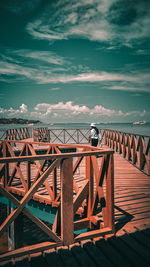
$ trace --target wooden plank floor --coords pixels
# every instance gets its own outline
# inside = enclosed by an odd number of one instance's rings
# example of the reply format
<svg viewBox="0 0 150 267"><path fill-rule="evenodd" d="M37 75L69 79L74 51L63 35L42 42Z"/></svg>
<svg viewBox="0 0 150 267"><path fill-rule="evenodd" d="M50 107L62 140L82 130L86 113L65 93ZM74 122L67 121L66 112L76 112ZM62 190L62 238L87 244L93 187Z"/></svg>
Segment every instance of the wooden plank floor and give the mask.
<svg viewBox="0 0 150 267"><path fill-rule="evenodd" d="M120 266L143 266L150 267L150 187L150 177L143 173L126 160L120 154L114 153L114 167L115 175L114 179L115 191L114 198L115 196L115 225L116 235L107 239L98 239L82 241L81 243L77 243L69 247L64 247L47 251L46 250L43 254L39 253L28 258L26 255L24 258L18 259L15 263L9 262L5 264L5 267L10 266L18 267L27 266L56 266L82 266L80 267L93 266ZM83 176L79 174L80 180ZM4 265L1 262L0 265Z"/></svg>
<svg viewBox="0 0 150 267"><path fill-rule="evenodd" d="M116 234L119 235L124 232L122 231L127 231L131 230L135 226L140 227L141 230L145 228L146 226L150 224L150 177L142 172L117 153L114 153L114 187L115 209L115 216L116 230ZM84 170L85 166L85 161L83 160L81 165L74 178L80 189L85 178ZM47 191L45 187L40 187L36 196L36 200L38 200L38 194L43 196L44 202L46 199L49 204L49 197ZM20 189L20 195L23 189L19 179L14 180L12 185L19 189ZM32 171L32 179L37 174L37 168L34 164L32 167L31 165ZM23 162L21 167L24 178L27 173L26 166ZM59 169L58 172L58 179L57 183L58 193L60 190L60 180ZM52 178L50 174L50 179L49 183L51 184ZM12 191L15 192L15 189Z"/></svg>
<svg viewBox="0 0 150 267"><path fill-rule="evenodd" d="M142 230L150 226L150 177L139 170L120 155L116 152L114 155L114 176L115 174L114 182L115 188L114 192L115 196L115 209L116 231L116 235L120 235L127 231L128 232L135 231L135 226Z"/></svg>

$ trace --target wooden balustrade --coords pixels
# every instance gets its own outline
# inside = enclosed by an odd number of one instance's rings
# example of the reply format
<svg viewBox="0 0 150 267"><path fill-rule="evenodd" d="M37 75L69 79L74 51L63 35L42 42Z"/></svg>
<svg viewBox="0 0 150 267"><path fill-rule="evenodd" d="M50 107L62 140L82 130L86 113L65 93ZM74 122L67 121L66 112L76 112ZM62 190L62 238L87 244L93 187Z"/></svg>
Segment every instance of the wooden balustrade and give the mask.
<svg viewBox="0 0 150 267"><path fill-rule="evenodd" d="M99 129L103 139L103 143L109 147L114 149L116 153L117 152L123 155L124 159L125 158L141 170L145 172L146 174L150 175L150 136L145 136L128 133L107 129ZM33 128L33 139L36 142L47 142L65 144L71 143L74 144L84 144L88 143L90 133L90 129L49 129L45 127L38 128ZM28 138L32 136L32 135L29 131L29 128L22 128L20 129L11 129L6 131L6 139L11 140L20 140Z"/></svg>
<svg viewBox="0 0 150 267"><path fill-rule="evenodd" d="M31 137L32 135L33 134L29 132L32 130L32 129L28 127L26 127L22 128L10 129L6 130L6 139L11 140L23 140Z"/></svg>
<svg viewBox="0 0 150 267"><path fill-rule="evenodd" d="M109 130L105 130L105 135L106 145L113 149L120 154L122 154L124 158L125 158L141 170L145 172L146 174L150 175L150 137L148 136L137 135L128 133L124 133L107 129Z"/></svg>
<svg viewBox="0 0 150 267"><path fill-rule="evenodd" d="M36 246L23 248L0 255L0 259L24 255L33 250L34 252L48 248L64 245L68 245L80 240L89 238L93 238L111 233L114 233L114 173L113 150L109 149L100 149L84 145L69 145L32 142L12 141L1 141L0 148L0 194L7 198L10 202L14 204L16 208L12 211L0 227L0 235L9 228L12 222L17 219L20 213L24 214L28 217L41 229L49 236L50 241L43 244L37 244ZM27 206L31 199L45 203L56 208L56 215L51 227L47 226L43 221L30 212ZM67 152L67 150L76 148L76 152ZM82 176L82 183L78 183L79 176ZM21 200L14 196L14 193L20 196ZM80 233L78 231L84 228L84 232ZM65 147L66 153L61 153ZM40 151L44 151L43 155Z"/></svg>
<svg viewBox="0 0 150 267"><path fill-rule="evenodd" d="M50 130L49 132L48 128L42 127L38 128L34 128L33 131L33 140L36 142L50 142Z"/></svg>

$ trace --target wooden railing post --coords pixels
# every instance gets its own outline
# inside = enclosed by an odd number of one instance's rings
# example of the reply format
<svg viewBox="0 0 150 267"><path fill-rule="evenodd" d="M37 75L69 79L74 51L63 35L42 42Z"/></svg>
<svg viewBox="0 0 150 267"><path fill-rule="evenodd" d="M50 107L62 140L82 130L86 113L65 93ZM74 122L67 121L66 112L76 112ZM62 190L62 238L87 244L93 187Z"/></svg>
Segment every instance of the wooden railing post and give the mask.
<svg viewBox="0 0 150 267"><path fill-rule="evenodd" d="M64 245L68 245L74 242L74 233L73 214L73 162L72 158L69 158L67 159L62 160L61 167L61 238L63 242Z"/></svg>
<svg viewBox="0 0 150 267"><path fill-rule="evenodd" d="M126 136L124 132L123 137L123 153L122 151L123 154L124 159L126 156Z"/></svg>
<svg viewBox="0 0 150 267"><path fill-rule="evenodd" d="M91 158L92 157L88 156L86 158L86 177L89 181L89 189L88 204L87 217L91 216L92 214L92 205L93 201L94 187L93 185L94 183L93 170Z"/></svg>
<svg viewBox="0 0 150 267"><path fill-rule="evenodd" d="M27 164L27 191L30 189L31 185L31 162L28 161Z"/></svg>
<svg viewBox="0 0 150 267"><path fill-rule="evenodd" d="M107 136L107 131L108 130L104 129L104 145L108 144L107 143L107 138L106 140Z"/></svg>
<svg viewBox="0 0 150 267"><path fill-rule="evenodd" d="M57 196L57 170L55 167L52 173L53 185L53 199L54 201Z"/></svg>
<svg viewBox="0 0 150 267"><path fill-rule="evenodd" d="M26 165L27 163L27 190L26 188L27 192L30 188L31 186L31 162L29 161L27 161ZM26 156L28 156L29 155L28 146L27 144L26 146Z"/></svg>
<svg viewBox="0 0 150 267"><path fill-rule="evenodd" d="M136 144L137 140L136 142L136 137L134 134L132 144L132 164L135 164L137 159L136 158Z"/></svg>
<svg viewBox="0 0 150 267"><path fill-rule="evenodd" d="M110 227L114 233L114 159L113 154L110 154L109 157L108 170L106 180L106 205L107 223L107 227Z"/></svg>
<svg viewBox="0 0 150 267"><path fill-rule="evenodd" d="M139 167L142 171L143 168L144 162L143 147L143 142L142 141L143 137L141 136L140 135L140 139L139 142L140 140L139 153L140 160L139 163Z"/></svg>
<svg viewBox="0 0 150 267"><path fill-rule="evenodd" d="M122 136L120 132L119 133L119 146L118 151L120 155L122 152L122 145L121 147L122 140Z"/></svg>
<svg viewBox="0 0 150 267"><path fill-rule="evenodd" d="M127 156L127 160L130 161L131 157L131 136L132 135L128 134L127 139L128 151Z"/></svg>
<svg viewBox="0 0 150 267"><path fill-rule="evenodd" d="M3 184L6 189L8 183L9 177L9 164L7 163L5 163L4 172ZM3 157L7 157L7 149L6 142L3 142Z"/></svg>
<svg viewBox="0 0 150 267"><path fill-rule="evenodd" d="M47 133L47 137L49 144L50 142L50 130L48 128Z"/></svg>
<svg viewBox="0 0 150 267"><path fill-rule="evenodd" d="M16 220L12 222L8 228L8 250L13 250L19 248L22 242L23 234L23 217L22 212L16 219ZM9 216L14 209L12 203L9 201L7 208L7 216Z"/></svg>

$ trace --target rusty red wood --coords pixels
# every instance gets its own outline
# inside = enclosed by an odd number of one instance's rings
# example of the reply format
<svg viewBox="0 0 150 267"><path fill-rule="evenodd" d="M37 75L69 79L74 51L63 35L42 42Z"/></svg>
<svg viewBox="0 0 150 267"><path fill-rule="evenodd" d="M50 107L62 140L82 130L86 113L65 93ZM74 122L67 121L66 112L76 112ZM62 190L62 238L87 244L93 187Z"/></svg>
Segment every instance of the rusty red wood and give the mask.
<svg viewBox="0 0 150 267"><path fill-rule="evenodd" d="M100 149L89 146L83 146L79 145L76 146L80 151L69 153L61 153L60 149L61 145L44 143L42 145L43 147L47 147L43 155L37 155L35 147L42 143L26 142L26 145L22 142L15 142L22 148L17 158L10 145L11 142L14 143L14 141L6 142L10 155L8 158L4 152L4 157L0 159L0 163L14 164L14 168L12 168L11 181L11 187L9 184L9 195L4 195L14 203L14 199L11 192L14 192L23 196L20 202L16 201L16 208L7 218L0 227L0 233L2 234L17 217L22 212L23 212L55 241L59 244L61 242L57 235L57 230L61 230L61 239L64 245L68 245L74 242L74 230L86 228L85 226L91 230L87 237L96 236L113 231L113 183L113 166L109 166L113 164L113 151L109 149ZM32 198L35 200L48 203L58 208L52 228L48 229L45 225L25 208L25 206ZM97 215L97 205L105 196L103 190L103 184L105 175L107 174L106 187L107 194L106 201L111 203L105 207L102 207L102 211L101 220ZM75 178L78 174L77 170L81 167L83 180L80 186L76 183ZM27 187L19 187L15 186L15 177L17 173L21 182L23 180ZM61 173L61 188L57 186L60 182L60 177L57 177L60 161L62 161L60 175ZM20 176L22 162L26 167L26 179L23 172ZM79 214L84 217L79 221L74 221L74 214ZM43 196L38 192L39 188L44 185L41 191L48 192ZM86 238L86 233L80 236L75 240L81 240ZM95 157L98 155L103 155L102 161ZM37 173L32 177L33 166ZM73 157L78 158L77 159L73 166ZM108 165L108 155L112 155ZM49 166L45 165L47 161L52 164ZM98 222L103 220L103 226ZM97 228L97 230L92 230L93 226ZM111 214L107 217L106 211ZM57 196L57 191L61 189L61 190ZM65 146L71 148L73 145ZM27 156L23 156L25 152ZM29 155L29 150L32 155ZM95 187L95 195L94 192L94 185ZM60 214L60 208L61 210L61 217ZM34 165L32 166L33 161Z"/></svg>
<svg viewBox="0 0 150 267"><path fill-rule="evenodd" d="M73 216L73 165L72 158L68 158L70 159L64 159L61 164L61 237L63 241L64 245L68 245L74 242L74 235Z"/></svg>
<svg viewBox="0 0 150 267"><path fill-rule="evenodd" d="M148 156L150 152L150 136L134 135L136 134L128 133L123 133L115 131L115 135L113 130L106 130L105 133L106 143L109 147L114 148L116 152L118 152L123 155L123 157L133 164L141 170L145 172L146 174L150 175L150 163L149 156ZM114 142L116 142L116 144L114 147ZM116 137L118 134L118 138ZM147 139L147 141L144 140ZM118 151L117 149L118 146Z"/></svg>

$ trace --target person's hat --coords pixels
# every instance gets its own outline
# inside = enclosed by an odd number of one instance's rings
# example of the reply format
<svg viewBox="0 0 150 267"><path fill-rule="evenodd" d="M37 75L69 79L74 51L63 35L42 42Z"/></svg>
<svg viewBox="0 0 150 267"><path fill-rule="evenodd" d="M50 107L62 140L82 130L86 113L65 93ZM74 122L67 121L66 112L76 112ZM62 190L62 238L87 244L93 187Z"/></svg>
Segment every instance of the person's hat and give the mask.
<svg viewBox="0 0 150 267"><path fill-rule="evenodd" d="M90 125L91 127L95 127L97 125L95 123L91 123Z"/></svg>

